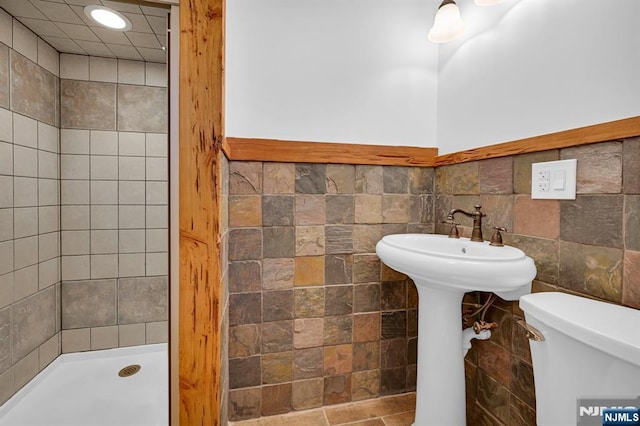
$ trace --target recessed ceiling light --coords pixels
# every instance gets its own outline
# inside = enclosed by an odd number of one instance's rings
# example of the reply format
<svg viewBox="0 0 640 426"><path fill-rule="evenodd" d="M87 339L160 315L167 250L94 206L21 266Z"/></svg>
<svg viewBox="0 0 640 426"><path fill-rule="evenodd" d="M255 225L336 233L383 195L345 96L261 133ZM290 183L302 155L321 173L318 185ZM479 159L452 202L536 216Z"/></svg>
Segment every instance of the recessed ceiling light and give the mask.
<svg viewBox="0 0 640 426"><path fill-rule="evenodd" d="M131 22L122 14L116 11L106 7L98 5L89 5L84 8L85 15L97 23L108 28L121 31L127 31L131 29Z"/></svg>

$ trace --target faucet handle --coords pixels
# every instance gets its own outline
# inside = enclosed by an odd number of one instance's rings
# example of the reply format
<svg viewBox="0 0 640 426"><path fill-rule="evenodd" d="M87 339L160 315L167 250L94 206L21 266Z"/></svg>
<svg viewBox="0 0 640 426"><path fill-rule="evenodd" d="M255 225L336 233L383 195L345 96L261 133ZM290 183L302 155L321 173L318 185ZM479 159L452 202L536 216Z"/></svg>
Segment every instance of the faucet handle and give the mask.
<svg viewBox="0 0 640 426"><path fill-rule="evenodd" d="M478 213L481 217L485 217L487 215L479 210L481 210L482 206L478 204L477 204L475 205L474 205L476 213Z"/></svg>
<svg viewBox="0 0 640 426"><path fill-rule="evenodd" d="M496 227L498 226L494 227L495 231L491 239L490 245L493 246L497 246L499 247L504 246L502 238L501 231L503 232L507 232L507 229L503 227Z"/></svg>
<svg viewBox="0 0 640 426"><path fill-rule="evenodd" d="M459 225L460 224L454 221L456 220L450 219L445 220L447 221L442 221L443 224L450 224L451 228L448 237L451 238L460 238L458 228L457 230L457 225Z"/></svg>

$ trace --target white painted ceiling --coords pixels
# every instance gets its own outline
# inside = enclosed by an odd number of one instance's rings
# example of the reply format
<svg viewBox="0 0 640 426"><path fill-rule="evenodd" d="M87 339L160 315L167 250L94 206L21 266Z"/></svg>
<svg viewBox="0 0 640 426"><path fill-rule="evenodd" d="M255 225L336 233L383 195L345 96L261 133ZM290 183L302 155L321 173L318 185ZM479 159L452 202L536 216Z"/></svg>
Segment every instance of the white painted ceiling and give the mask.
<svg viewBox="0 0 640 426"><path fill-rule="evenodd" d="M146 2L138 4L106 0L0 0L0 6L35 33L45 40L61 53L68 53L166 63L166 54L163 48L167 42L167 22L169 9ZM105 6L120 12L132 22L132 29L125 32L108 29L94 22L85 15L84 7L91 4Z"/></svg>

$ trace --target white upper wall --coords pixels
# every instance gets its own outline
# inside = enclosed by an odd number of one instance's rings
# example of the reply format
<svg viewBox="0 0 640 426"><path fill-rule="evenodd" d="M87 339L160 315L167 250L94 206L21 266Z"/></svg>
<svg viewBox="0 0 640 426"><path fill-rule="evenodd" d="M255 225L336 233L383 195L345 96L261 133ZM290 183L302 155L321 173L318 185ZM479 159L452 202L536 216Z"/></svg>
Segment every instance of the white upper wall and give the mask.
<svg viewBox="0 0 640 426"><path fill-rule="evenodd" d="M436 146L437 46L428 42L426 37L438 0L232 0L227 2L226 19L226 136L316 141L418 146Z"/></svg>
<svg viewBox="0 0 640 426"><path fill-rule="evenodd" d="M496 6L484 8L475 5L472 0L462 0L458 2L468 31L461 39L442 45L439 52L438 117L437 143L441 154L640 115L640 0L508 0Z"/></svg>

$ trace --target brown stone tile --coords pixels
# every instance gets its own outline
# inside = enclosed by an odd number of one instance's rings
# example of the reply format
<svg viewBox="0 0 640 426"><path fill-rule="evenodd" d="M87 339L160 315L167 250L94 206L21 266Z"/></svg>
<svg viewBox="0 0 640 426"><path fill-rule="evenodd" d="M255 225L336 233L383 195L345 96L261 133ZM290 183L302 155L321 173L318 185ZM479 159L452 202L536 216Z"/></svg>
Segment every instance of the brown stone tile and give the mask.
<svg viewBox="0 0 640 426"><path fill-rule="evenodd" d="M352 224L354 221L355 203L353 195L326 195L326 224Z"/></svg>
<svg viewBox="0 0 640 426"><path fill-rule="evenodd" d="M321 346L323 345L324 337L324 320L321 318L307 318L303 319L294 319L294 349L303 349Z"/></svg>
<svg viewBox="0 0 640 426"><path fill-rule="evenodd" d="M256 324L262 322L261 293L244 293L240 294L231 294L229 297L229 324L232 326L246 324Z"/></svg>
<svg viewBox="0 0 640 426"><path fill-rule="evenodd" d="M261 162L249 162L233 161L229 163L229 195L252 194L262 194L262 181L263 175Z"/></svg>
<svg viewBox="0 0 640 426"><path fill-rule="evenodd" d="M380 341L372 341L370 342L361 342L353 344L353 363L352 367L353 371L357 371L374 370L380 367Z"/></svg>
<svg viewBox="0 0 640 426"><path fill-rule="evenodd" d="M234 293L260 291L262 287L261 274L261 266L259 261L236 261L234 262L229 262L229 292Z"/></svg>
<svg viewBox="0 0 640 426"><path fill-rule="evenodd" d="M529 237L518 235L503 235L505 243L521 249L525 254L533 259L536 265L537 271L537 279L554 284L558 283L559 265L558 261L559 251L559 242L556 240Z"/></svg>
<svg viewBox="0 0 640 426"><path fill-rule="evenodd" d="M511 340L512 344L511 349L512 353L527 362L531 363L531 356L530 351L529 340L523 327L517 326L517 321L524 319L519 316L512 316L512 338Z"/></svg>
<svg viewBox="0 0 640 426"><path fill-rule="evenodd" d="M295 165L295 189L296 193L313 194L323 194L327 192L326 187L326 164L315 164L299 163Z"/></svg>
<svg viewBox="0 0 640 426"><path fill-rule="evenodd" d="M229 231L229 260L247 260L260 259L262 255L262 233L260 229L233 229Z"/></svg>
<svg viewBox="0 0 640 426"><path fill-rule="evenodd" d="M531 177L532 163L554 161L559 159L559 150L550 150L548 151L544 151L519 155L516 155L513 160L514 178L514 193L531 194Z"/></svg>
<svg viewBox="0 0 640 426"><path fill-rule="evenodd" d="M263 164L263 190L264 194L293 194L295 190L295 164L289 163L274 163L268 162Z"/></svg>
<svg viewBox="0 0 640 426"><path fill-rule="evenodd" d="M345 374L343 375L324 377L324 392L323 405L327 405L338 404L351 401L351 374Z"/></svg>
<svg viewBox="0 0 640 426"><path fill-rule="evenodd" d="M256 195L242 195L238 196L229 196L229 227L254 227L262 225L262 214L261 197Z"/></svg>
<svg viewBox="0 0 640 426"><path fill-rule="evenodd" d="M627 250L624 254L624 275L622 293L622 303L627 306L634 307L632 308L640 309L640 252Z"/></svg>
<svg viewBox="0 0 640 426"><path fill-rule="evenodd" d="M417 338L407 339L407 364L409 365L413 365L417 364Z"/></svg>
<svg viewBox="0 0 640 426"><path fill-rule="evenodd" d="M392 312L382 312L382 332L381 334L383 339L390 339L398 337L406 337L407 330L406 311L396 311Z"/></svg>
<svg viewBox="0 0 640 426"><path fill-rule="evenodd" d="M328 424L323 413L322 409L315 409L313 410L307 410L299 412L292 412L285 414L275 416L265 417L247 421L237 424L237 426L297 426L301 425L308 426L328 426Z"/></svg>
<svg viewBox="0 0 640 426"><path fill-rule="evenodd" d="M295 195L295 221L296 225L324 225L326 221L326 203L324 195Z"/></svg>
<svg viewBox="0 0 640 426"><path fill-rule="evenodd" d="M262 195L262 224L265 226L287 226L294 225L294 197L290 195Z"/></svg>
<svg viewBox="0 0 640 426"><path fill-rule="evenodd" d="M344 284L350 284L352 280L353 262L353 255L327 255L325 258L325 280L327 285Z"/></svg>
<svg viewBox="0 0 640 426"><path fill-rule="evenodd" d="M355 175L355 193L374 194L382 194L383 190L383 166L357 165Z"/></svg>
<svg viewBox="0 0 640 426"><path fill-rule="evenodd" d="M630 138L623 141L623 189L625 194L640 194L640 138Z"/></svg>
<svg viewBox="0 0 640 426"><path fill-rule="evenodd" d="M325 251L325 230L324 226L298 226L295 228L296 238L296 256L311 256L324 255Z"/></svg>
<svg viewBox="0 0 640 426"><path fill-rule="evenodd" d="M409 202L409 222L415 222L423 224L433 224L435 219L435 196L431 195L411 195Z"/></svg>
<svg viewBox="0 0 640 426"><path fill-rule="evenodd" d="M406 391L408 392L410 391L415 392L417 387L417 364L407 365L407 378Z"/></svg>
<svg viewBox="0 0 640 426"><path fill-rule="evenodd" d="M243 325L230 327L229 332L228 352L229 358L247 357L260 354L262 345L261 336L261 325L249 324L247 325Z"/></svg>
<svg viewBox="0 0 640 426"><path fill-rule="evenodd" d="M407 296L406 281L397 281L393 282L382 282L381 287L381 309L386 311L393 310L406 309L407 305Z"/></svg>
<svg viewBox="0 0 640 426"><path fill-rule="evenodd" d="M380 311L380 300L381 288L379 283L369 283L371 284L354 285L354 312L371 312Z"/></svg>
<svg viewBox="0 0 640 426"><path fill-rule="evenodd" d="M235 389L256 386L260 385L261 381L261 375L260 356L252 356L252 357L229 359L229 385L230 389Z"/></svg>
<svg viewBox="0 0 640 426"><path fill-rule="evenodd" d="M412 194L433 194L434 190L435 174L435 169L430 167L413 167L409 169L409 192Z"/></svg>
<svg viewBox="0 0 640 426"><path fill-rule="evenodd" d="M375 253L375 249L377 242L382 238L382 229L381 225L355 225L353 228L354 253Z"/></svg>
<svg viewBox="0 0 640 426"><path fill-rule="evenodd" d="M353 276L353 283L375 282L380 280L380 261L377 255L361 254L354 255Z"/></svg>
<svg viewBox="0 0 640 426"><path fill-rule="evenodd" d="M65 128L85 128L104 130L116 130L116 85L112 83L93 82L73 80L61 80L60 87L61 126ZM12 106L15 111L41 120L53 125L54 121L55 101L53 97L54 86L53 82L54 76L47 73L43 74L36 66L15 53L12 57L12 73L16 75L26 71L30 74L43 77L34 79L12 78ZM40 89L45 96L42 100L38 100L32 105L34 99L29 87L32 83L26 81L37 81ZM50 108L52 110L46 113L46 108Z"/></svg>
<svg viewBox="0 0 640 426"><path fill-rule="evenodd" d="M359 194L355 196L355 208L354 219L355 223L364 224L378 224L382 222L382 195L377 195Z"/></svg>
<svg viewBox="0 0 640 426"><path fill-rule="evenodd" d="M0 48L0 107L4 108L9 109L10 83L9 60L9 48L3 44Z"/></svg>
<svg viewBox="0 0 640 426"><path fill-rule="evenodd" d="M353 352L353 348L351 344L343 344L345 345L325 346L323 349L323 354L324 376L331 376L341 374L350 373L352 370Z"/></svg>
<svg viewBox="0 0 640 426"><path fill-rule="evenodd" d="M577 159L576 193L580 194L601 193L620 193L622 186L622 142L606 142L561 149L560 154L561 160L570 159Z"/></svg>
<svg viewBox="0 0 640 426"><path fill-rule="evenodd" d="M305 257L295 257L295 271L294 282L295 286L324 285L324 256L307 256Z"/></svg>
<svg viewBox="0 0 640 426"><path fill-rule="evenodd" d="M375 419L370 419L356 422L352 423L349 423L349 426L384 426L385 424L382 418L373 418ZM353 401L357 401L359 400L355 398L355 395L353 395ZM354 380L353 375L352 376L352 380ZM352 383L352 388L354 388L354 386ZM370 399L368 398L362 398L365 399Z"/></svg>
<svg viewBox="0 0 640 426"><path fill-rule="evenodd" d="M261 388L252 388L250 389L232 390L229 392L228 413L230 421L239 421L260 417L261 397Z"/></svg>
<svg viewBox="0 0 640 426"><path fill-rule="evenodd" d="M461 163L455 165L443 166L436 168L436 190L438 194L479 194L479 163L475 161L473 162Z"/></svg>
<svg viewBox="0 0 640 426"><path fill-rule="evenodd" d="M395 194L393 195L383 195L382 204L382 221L385 223L407 223L409 220L409 195L403 194Z"/></svg>
<svg viewBox="0 0 640 426"><path fill-rule="evenodd" d="M538 199L532 200L529 195L518 195L515 197L513 217L513 232L519 234L553 239L558 238L560 230L560 204L559 200L542 200Z"/></svg>
<svg viewBox="0 0 640 426"><path fill-rule="evenodd" d="M352 401L358 401L379 397L380 387L380 374L379 370L370 370L368 371L361 371L352 373Z"/></svg>
<svg viewBox="0 0 640 426"><path fill-rule="evenodd" d="M349 285L345 286L333 286L325 288L325 315L338 315L351 314L353 311L353 286Z"/></svg>
<svg viewBox="0 0 640 426"><path fill-rule="evenodd" d="M331 225L325 227L325 249L327 254L349 254L353 252L353 227L350 225Z"/></svg>
<svg viewBox="0 0 640 426"><path fill-rule="evenodd" d="M264 290L275 290L289 288L293 287L294 283L294 278L295 262L293 258L265 258L262 262L262 286Z"/></svg>
<svg viewBox="0 0 640 426"><path fill-rule="evenodd" d="M535 406L535 390L532 366L515 356L511 356L511 374L510 389L513 394L530 406Z"/></svg>
<svg viewBox="0 0 640 426"><path fill-rule="evenodd" d="M9 347L13 356L13 360L19 363L29 357L29 354L56 334L57 329L55 316L61 314L57 310L57 300L60 296L52 286L18 302L2 311L2 345L5 349L0 351L4 353L0 362L6 370L10 365Z"/></svg>
<svg viewBox="0 0 640 426"><path fill-rule="evenodd" d="M318 347L309 349L295 350L294 353L294 380L313 378L323 376L323 348Z"/></svg>
<svg viewBox="0 0 640 426"><path fill-rule="evenodd" d="M477 399L479 404L498 419L503 422L507 422L509 418L509 404L510 394L508 389L504 387L480 370L478 370L478 378Z"/></svg>
<svg viewBox="0 0 640 426"><path fill-rule="evenodd" d="M409 309L414 308L412 309L418 308L418 294L417 289L414 282L409 278L407 281L407 305Z"/></svg>
<svg viewBox="0 0 640 426"><path fill-rule="evenodd" d="M294 303L294 297L293 290L281 290L277 291L267 291L262 293L263 322L293 319Z"/></svg>
<svg viewBox="0 0 640 426"><path fill-rule="evenodd" d="M405 392L406 388L406 367L398 367L400 368L381 369L381 395L391 395L400 393Z"/></svg>
<svg viewBox="0 0 640 426"><path fill-rule="evenodd" d="M383 169L383 189L384 193L408 194L409 168L397 166L385 166Z"/></svg>
<svg viewBox="0 0 640 426"><path fill-rule="evenodd" d="M396 339L381 340L381 368L385 369L399 367L406 367L407 363L407 342L406 338L400 338Z"/></svg>
<svg viewBox="0 0 640 426"><path fill-rule="evenodd" d="M416 337L418 332L418 313L417 309L408 309L407 312L407 337Z"/></svg>
<svg viewBox="0 0 640 426"><path fill-rule="evenodd" d="M320 317L324 316L324 288L301 288L294 290L294 314L296 318L315 317Z"/></svg>
<svg viewBox="0 0 640 426"><path fill-rule="evenodd" d="M610 247L623 247L623 240L622 232L623 226L623 196L619 195L589 196L577 196L576 201L561 201L560 238L565 241Z"/></svg>
<svg viewBox="0 0 640 426"><path fill-rule="evenodd" d="M262 324L262 353L268 353L289 351L293 349L293 321L275 321Z"/></svg>
<svg viewBox="0 0 640 426"><path fill-rule="evenodd" d="M62 328L68 329L116 325L117 319L117 291L116 280L93 280L87 281L64 282L61 287L61 312ZM33 315L40 315L37 307L29 310ZM29 352L24 352L23 356ZM28 320L25 325L29 324Z"/></svg>
<svg viewBox="0 0 640 426"><path fill-rule="evenodd" d="M407 276L400 272L388 267L388 266L381 262L381 281L385 282L396 281L407 281Z"/></svg>
<svg viewBox="0 0 640 426"><path fill-rule="evenodd" d="M271 353L262 355L262 384L275 384L293 381L293 352L289 352Z"/></svg>
<svg viewBox="0 0 640 426"><path fill-rule="evenodd" d="M415 411L407 412L384 417L383 419L386 426L412 426L414 422L415 418Z"/></svg>
<svg viewBox="0 0 640 426"><path fill-rule="evenodd" d="M479 186L481 194L513 194L513 156L502 157L479 161Z"/></svg>
<svg viewBox="0 0 640 426"><path fill-rule="evenodd" d="M340 194L350 194L354 193L355 185L355 166L351 165L345 165L327 164L326 169L326 183L327 193Z"/></svg>
<svg viewBox="0 0 640 426"><path fill-rule="evenodd" d="M293 391L292 404L294 410L301 410L314 408L322 406L324 389L324 382L323 378L311 378L313 379L302 380L293 382Z"/></svg>
<svg viewBox="0 0 640 426"><path fill-rule="evenodd" d="M512 396L511 400L510 409L510 418L508 424L511 426L536 426L536 414L535 410L531 407L527 405L519 399Z"/></svg>
<svg viewBox="0 0 640 426"><path fill-rule="evenodd" d="M133 85L117 84L117 131L134 131L145 132L166 133L168 126L168 103L167 88ZM90 84L99 84L91 82Z"/></svg>
<svg viewBox="0 0 640 426"><path fill-rule="evenodd" d="M508 387L510 382L510 352L501 346L489 341L479 341L478 344L478 367L495 380L504 386Z"/></svg>
<svg viewBox="0 0 640 426"><path fill-rule="evenodd" d="M361 314L356 314L353 318L353 342L363 342L379 340L381 336L381 318L380 313L376 312L377 313Z"/></svg>
<svg viewBox="0 0 640 426"><path fill-rule="evenodd" d="M362 401L352 404L345 405L337 407L328 407L324 409L328 420L331 425L338 425L355 422L364 419L371 419L414 410L416 405L415 394L405 394L396 396L382 397L374 400Z"/></svg>
<svg viewBox="0 0 640 426"><path fill-rule="evenodd" d="M498 307L496 301L488 310L484 319L488 322L494 322L497 324L496 328L491 330L491 342L499 345L508 350L511 350L512 322L512 315L511 308L508 304L505 309Z"/></svg>
<svg viewBox="0 0 640 426"><path fill-rule="evenodd" d="M265 258L289 258L294 257L295 251L295 234L293 226L287 226L283 227L267 227L263 228L263 254Z"/></svg>
<svg viewBox="0 0 640 426"><path fill-rule="evenodd" d="M262 404L261 411L263 416L267 416L286 413L291 411L292 393L292 383L286 383L269 386L262 386Z"/></svg>
<svg viewBox="0 0 640 426"><path fill-rule="evenodd" d="M337 316L330 316L324 317L324 345L334 345L350 343L352 342L352 328L353 324L352 315L341 315Z"/></svg>
<svg viewBox="0 0 640 426"><path fill-rule="evenodd" d="M513 230L513 211L514 197L511 195L481 195L480 202L482 209L487 215L483 220L482 225L483 236L485 240L490 240L494 231L494 227L503 227L509 230ZM471 227L474 222L462 222L463 224L467 224Z"/></svg>
<svg viewBox="0 0 640 426"><path fill-rule="evenodd" d="M637 237L640 235L640 196L636 195L627 195L624 202L625 206L624 219L625 247L628 250L640 251L640 238Z"/></svg>
<svg viewBox="0 0 640 426"><path fill-rule="evenodd" d="M447 215L449 211L453 208L453 196L449 195L436 195L434 205L435 203L435 210L434 217L435 227L436 233L444 234L448 234L451 226L441 223L447 220Z"/></svg>
<svg viewBox="0 0 640 426"><path fill-rule="evenodd" d="M619 303L621 301L622 271L623 256L621 250L602 247L584 245L560 241L560 267L559 284L563 287L582 293Z"/></svg>

